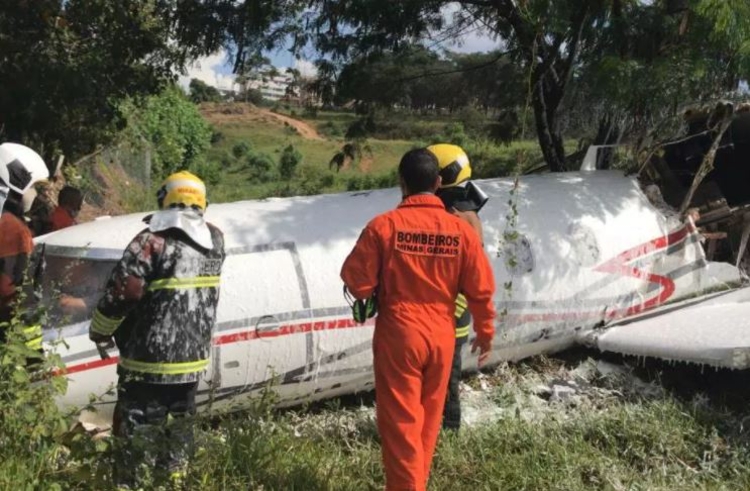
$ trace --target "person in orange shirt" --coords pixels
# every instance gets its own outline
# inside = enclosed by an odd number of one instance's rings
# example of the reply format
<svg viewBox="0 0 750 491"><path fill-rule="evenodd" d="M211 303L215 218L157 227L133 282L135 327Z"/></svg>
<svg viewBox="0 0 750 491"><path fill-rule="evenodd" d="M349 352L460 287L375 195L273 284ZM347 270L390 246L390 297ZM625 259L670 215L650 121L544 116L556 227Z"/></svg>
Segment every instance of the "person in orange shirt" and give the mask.
<svg viewBox="0 0 750 491"><path fill-rule="evenodd" d="M494 276L478 235L469 224L447 212L441 200L434 194L441 184L437 158L425 148L406 152L399 165L400 182L404 198L396 209L378 216L366 226L342 267L341 276L348 291L360 301L376 297L378 311L373 340L377 424L381 438L387 490L425 490L440 427L455 343L454 313L457 294L463 293L474 319L474 329L477 335L471 351L480 350L480 364L488 358L494 333Z"/></svg>
<svg viewBox="0 0 750 491"><path fill-rule="evenodd" d="M76 218L83 204L83 197L80 190L71 186L64 186L61 190L58 196L58 205L50 216L50 231L55 231L77 224Z"/></svg>
<svg viewBox="0 0 750 491"><path fill-rule="evenodd" d="M5 329L9 326L19 307L17 299L18 288L23 286L33 248L32 235L23 218L34 197L33 187L36 182L48 178L49 172L42 158L30 148L15 143L5 143L0 146L0 166L4 167L2 180L6 181L0 187L0 194L4 194L3 188L7 190L0 218L0 340L4 341L6 337ZM23 330L27 347L36 350L42 350L42 327L32 318L34 314L21 313L26 326Z"/></svg>

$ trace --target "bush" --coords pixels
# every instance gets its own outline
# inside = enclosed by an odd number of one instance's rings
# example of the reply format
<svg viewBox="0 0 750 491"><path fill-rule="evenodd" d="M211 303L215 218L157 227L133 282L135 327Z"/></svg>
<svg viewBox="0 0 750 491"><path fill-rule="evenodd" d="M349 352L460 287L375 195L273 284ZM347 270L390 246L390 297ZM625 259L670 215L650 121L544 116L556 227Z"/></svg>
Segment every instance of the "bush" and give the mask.
<svg viewBox="0 0 750 491"><path fill-rule="evenodd" d="M501 177L522 171L542 159L541 151L537 143L530 141L516 142L509 146L497 144L487 139L474 139L467 142L463 147L471 161L474 178L482 178Z"/></svg>
<svg viewBox="0 0 750 491"><path fill-rule="evenodd" d="M441 142L446 142L454 144L454 145L463 146L468 143L469 138L465 131L464 126L461 122L454 122L446 125L445 132L445 139Z"/></svg>
<svg viewBox="0 0 750 491"><path fill-rule="evenodd" d="M152 170L155 176L160 178L182 169L189 169L197 162L201 161L211 145L212 129L202 116L195 105L189 101L179 88L171 87L159 95L147 98L141 106L130 100L121 106L129 125L123 137L137 147L144 137L155 149L152 162Z"/></svg>
<svg viewBox="0 0 750 491"><path fill-rule="evenodd" d="M338 137L342 136L343 132L340 125L333 121L328 121L318 128L324 135L331 137Z"/></svg>
<svg viewBox="0 0 750 491"><path fill-rule="evenodd" d="M302 162L302 155L295 149L293 145L289 145L282 151L279 162L279 173L282 178L287 180L292 178L298 165Z"/></svg>
<svg viewBox="0 0 750 491"><path fill-rule="evenodd" d="M473 133L479 132L483 132L489 122L485 114L475 107L473 106L462 107L457 113L456 117L466 129Z"/></svg>
<svg viewBox="0 0 750 491"><path fill-rule="evenodd" d="M377 125L373 114L370 114L365 117L359 119L350 124L346 131L345 138L350 139L363 139L372 134L378 130L378 125Z"/></svg>
<svg viewBox="0 0 750 491"><path fill-rule="evenodd" d="M251 147L247 142L243 141L234 145L232 149L232 153L235 158L239 159L243 157L249 153L251 149Z"/></svg>
<svg viewBox="0 0 750 491"><path fill-rule="evenodd" d="M255 89L248 89L243 95L243 100L251 103L257 106L264 104L264 99L262 94L259 90Z"/></svg>
<svg viewBox="0 0 750 491"><path fill-rule="evenodd" d="M275 179L274 164L272 157L264 153L249 153L246 158L245 165L248 175L248 179L256 183L265 183Z"/></svg>
<svg viewBox="0 0 750 491"><path fill-rule="evenodd" d="M68 481L83 481L77 474L84 474L91 489L103 489L108 466L99 464L107 458L108 443L104 441L94 442L87 435L67 430L72 416L77 415L77 411L64 412L58 407L56 399L66 392L67 380L61 371L64 366L55 349L50 350L48 345L43 356L25 346L23 330L26 324L16 317L4 328L7 336L6 342L0 343L0 489L27 490L37 489L52 490L74 489ZM41 308L37 313L45 317ZM28 366L33 359L34 366Z"/></svg>
<svg viewBox="0 0 750 491"><path fill-rule="evenodd" d="M352 176L348 179L346 189L347 187L347 191L355 191L375 189L377 181L371 174L360 175Z"/></svg>
<svg viewBox="0 0 750 491"><path fill-rule="evenodd" d="M215 145L219 143L225 139L225 136L223 132L214 129L211 136L211 140L210 141L212 145Z"/></svg>
<svg viewBox="0 0 750 491"><path fill-rule="evenodd" d="M318 108L314 106L305 106L302 114L304 118L312 119L316 119L318 115Z"/></svg>
<svg viewBox="0 0 750 491"><path fill-rule="evenodd" d="M194 169L196 174L206 183L211 186L216 185L221 181L221 166L219 163L206 161L207 162L202 162L196 165Z"/></svg>
<svg viewBox="0 0 750 491"><path fill-rule="evenodd" d="M232 167L232 165L236 162L236 158L231 154L226 151L219 157L220 166L221 164L222 169L226 170Z"/></svg>
<svg viewBox="0 0 750 491"><path fill-rule="evenodd" d="M382 174L376 177L376 181L375 183L376 187L381 189L394 187L399 185L398 168L393 168L390 172L386 174Z"/></svg>
<svg viewBox="0 0 750 491"><path fill-rule="evenodd" d="M331 188L335 183L335 176L330 172L322 169L316 166L303 164L299 167L296 178L291 182L284 185L279 189L279 195L283 196L306 195L314 195L322 193L327 188Z"/></svg>

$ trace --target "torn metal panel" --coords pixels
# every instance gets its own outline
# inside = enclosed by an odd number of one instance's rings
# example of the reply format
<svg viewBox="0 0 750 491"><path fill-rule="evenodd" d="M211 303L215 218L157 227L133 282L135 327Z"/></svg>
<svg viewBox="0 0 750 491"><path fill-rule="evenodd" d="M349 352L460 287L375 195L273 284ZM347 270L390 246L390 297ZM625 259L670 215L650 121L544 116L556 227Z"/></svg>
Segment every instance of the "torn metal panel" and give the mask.
<svg viewBox="0 0 750 491"><path fill-rule="evenodd" d="M712 296L709 300L684 302L681 309L679 304L615 326L593 335L590 341L601 350L643 357L650 357L736 369L750 369L750 287Z"/></svg>

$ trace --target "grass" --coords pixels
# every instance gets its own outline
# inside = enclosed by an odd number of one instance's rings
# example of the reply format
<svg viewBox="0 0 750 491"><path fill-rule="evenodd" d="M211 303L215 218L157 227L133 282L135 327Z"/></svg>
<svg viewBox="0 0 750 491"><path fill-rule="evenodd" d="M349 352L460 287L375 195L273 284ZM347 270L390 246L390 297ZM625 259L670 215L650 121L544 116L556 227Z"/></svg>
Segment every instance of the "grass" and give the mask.
<svg viewBox="0 0 750 491"><path fill-rule="evenodd" d="M512 365L502 365L491 373L476 375L464 382L464 413L482 407L486 408L458 433L442 433L433 464L429 490L580 490L587 491L654 490L750 490L750 442L743 426L749 415L746 402L729 404L701 393L712 388L712 379L693 376L692 393L677 395L652 382L644 382L619 365L603 367L596 360L539 358ZM186 477L188 490L317 491L381 490L384 485L379 441L371 402L335 400L296 410L273 410L270 392L256 399L250 409L230 414L204 414L195 419L197 454ZM15 360L5 361L15 352L4 347L0 372L6 376L0 386L3 409L0 421L0 489L98 490L110 488L111 439L92 440L82 431L64 431L63 416L50 400L57 378L44 385L32 385ZM556 399L539 389L562 383L577 386L575 395ZM146 489L168 489L158 477ZM748 377L733 377L744 387Z"/></svg>
<svg viewBox="0 0 750 491"><path fill-rule="evenodd" d="M315 169L320 176L327 176L331 185L315 187L312 191L323 192L343 191L347 189L347 180L368 174L375 176L386 174L395 167L403 154L413 146L413 142L400 140L367 140L372 152L372 157L366 156L357 165L344 168L339 173L329 170L329 162L346 142L343 138L333 138L321 140L305 139L294 130L275 121L255 120L222 124L214 124L216 129L225 136L219 143L213 146L208 156L209 161L218 162L230 155L233 147L240 142L247 142L253 152L267 154L277 163L282 150L291 143L301 154L303 158L299 168L306 167L308 176L310 169ZM242 160L236 160L229 167L225 168L219 181L211 186L212 202L223 202L260 198L280 194L280 182L257 183L250 180L245 175Z"/></svg>
<svg viewBox="0 0 750 491"><path fill-rule="evenodd" d="M573 403L549 403L541 410L528 391L547 370L546 380L559 374L559 362L535 361L500 369L487 396L501 400L501 416L453 434L442 434L434 462L430 490L693 490L748 489L750 482L748 440L739 421L745 416L696 400L681 400L661 390L645 394L632 391L625 382L602 379L590 390L604 395ZM202 431L200 437L205 449L190 477L196 489L311 490L381 490L384 484L380 460L380 447L371 409L333 407L315 413L292 411L255 416L239 415L222 420L217 430ZM498 399L493 392L507 393Z"/></svg>
<svg viewBox="0 0 750 491"><path fill-rule="evenodd" d="M303 119L300 111L293 116L318 129L323 138L319 140L304 138L294 129L268 117L220 118L212 120L216 131L221 132L222 138L209 152L208 161L214 163L225 162L217 180L210 185L211 201L222 202L300 194L312 194L397 185L392 173L404 152L416 146L423 146L438 141L455 141L463 146L472 159L475 177L480 178L503 176L532 167L543 159L536 141L521 141L508 144L498 144L483 138L472 138L459 128L459 133L443 134L450 120L444 119L430 119L421 121L412 116L397 124L418 126L419 130L412 133L424 135L425 139L384 139L368 138L365 142L369 149L358 162L348 164L339 173L329 169L329 162L347 141L341 136L334 136L324 130L334 125L341 130L357 118L355 114L338 112L320 112L314 117ZM251 152L266 154L276 163L283 149L290 144L303 155L296 177L290 182L282 182L277 179L261 183L250 178L243 160L232 157L232 148L242 142L249 144ZM571 141L565 143L571 152L575 143ZM280 110L279 114L291 115L290 111Z"/></svg>

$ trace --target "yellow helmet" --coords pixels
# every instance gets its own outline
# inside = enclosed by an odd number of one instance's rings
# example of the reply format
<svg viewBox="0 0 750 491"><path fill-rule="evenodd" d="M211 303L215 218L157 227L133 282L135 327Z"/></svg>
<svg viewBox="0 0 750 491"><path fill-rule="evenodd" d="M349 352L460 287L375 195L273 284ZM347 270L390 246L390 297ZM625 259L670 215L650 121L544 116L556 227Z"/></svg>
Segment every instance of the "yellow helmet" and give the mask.
<svg viewBox="0 0 750 491"><path fill-rule="evenodd" d="M165 180L157 193L157 198L160 210L174 207L181 208L195 208L204 211L207 205L205 185L202 180L193 174L187 171L180 171L169 176Z"/></svg>
<svg viewBox="0 0 750 491"><path fill-rule="evenodd" d="M472 171L469 159L467 155L460 146L449 144L434 144L426 148L437 157L440 170L440 175L442 179L441 188L453 187L458 185L471 178Z"/></svg>

